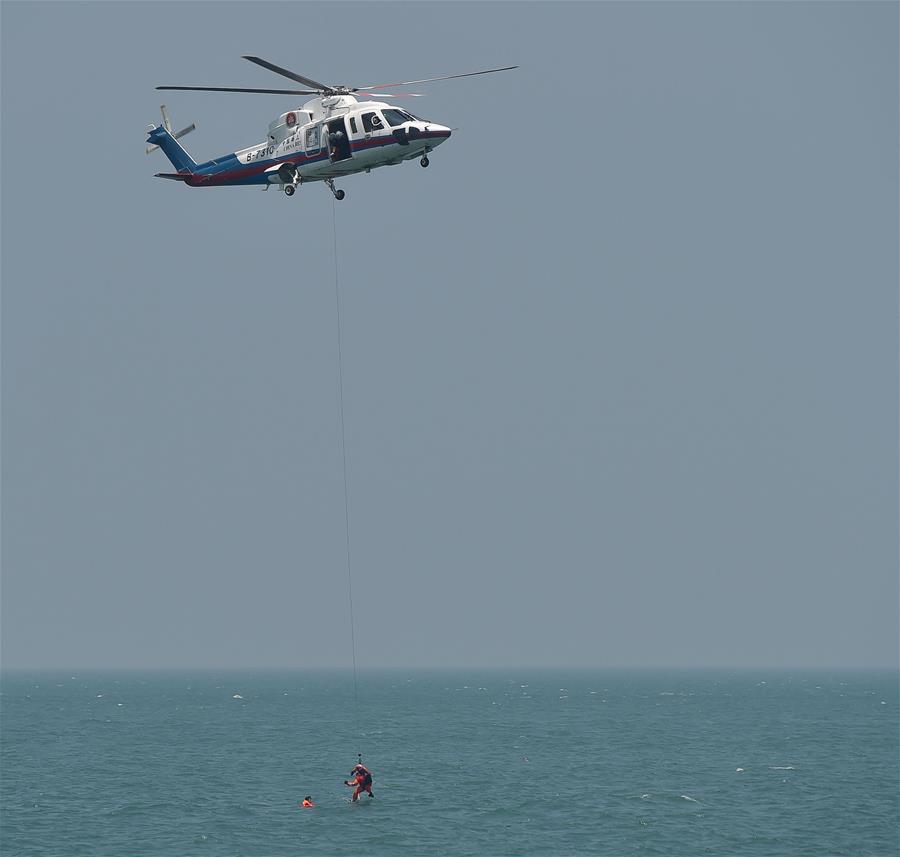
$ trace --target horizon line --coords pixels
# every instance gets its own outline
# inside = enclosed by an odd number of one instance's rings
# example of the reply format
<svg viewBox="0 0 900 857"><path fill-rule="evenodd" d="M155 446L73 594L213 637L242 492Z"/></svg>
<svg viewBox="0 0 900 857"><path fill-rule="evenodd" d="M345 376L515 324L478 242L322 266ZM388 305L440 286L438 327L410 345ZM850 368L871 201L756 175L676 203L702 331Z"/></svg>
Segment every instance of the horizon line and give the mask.
<svg viewBox="0 0 900 857"><path fill-rule="evenodd" d="M508 670L595 672L685 672L716 671L749 672L770 671L783 673L793 671L900 672L900 664L711 664L615 664L593 665L551 664L510 664L380 665L356 668L359 674L397 671L432 672L465 671L494 672ZM192 665L80 665L0 666L0 673L175 673L194 672L289 673L312 672L351 673L355 670L350 665L245 665L241 666L196 664Z"/></svg>

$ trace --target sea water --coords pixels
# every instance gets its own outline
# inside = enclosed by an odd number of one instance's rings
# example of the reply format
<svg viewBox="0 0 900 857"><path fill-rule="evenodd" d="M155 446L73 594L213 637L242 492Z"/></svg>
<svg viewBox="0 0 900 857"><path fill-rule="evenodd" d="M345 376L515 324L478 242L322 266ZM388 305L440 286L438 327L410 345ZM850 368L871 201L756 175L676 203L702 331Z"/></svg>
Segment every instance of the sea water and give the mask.
<svg viewBox="0 0 900 857"><path fill-rule="evenodd" d="M116 855L442 855L702 855L881 855L897 855L900 806L898 784L898 682L896 673L758 672L578 672L513 669L502 671L390 672L361 674L355 683L352 673L5 673L2 679L2 790L0 846L3 855ZM374 796L351 805L345 781L359 753L374 773ZM306 793L314 797L314 810L297 806Z"/></svg>

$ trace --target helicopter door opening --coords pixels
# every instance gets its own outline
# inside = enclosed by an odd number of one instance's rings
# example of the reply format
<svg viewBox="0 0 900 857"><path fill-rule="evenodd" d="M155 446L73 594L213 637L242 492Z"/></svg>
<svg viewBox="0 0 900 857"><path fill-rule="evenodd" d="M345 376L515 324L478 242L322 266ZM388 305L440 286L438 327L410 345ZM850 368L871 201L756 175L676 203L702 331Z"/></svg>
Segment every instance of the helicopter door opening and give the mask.
<svg viewBox="0 0 900 857"><path fill-rule="evenodd" d="M344 117L333 119L327 123L327 136L331 162L333 163L351 158L351 149L348 132L345 123Z"/></svg>

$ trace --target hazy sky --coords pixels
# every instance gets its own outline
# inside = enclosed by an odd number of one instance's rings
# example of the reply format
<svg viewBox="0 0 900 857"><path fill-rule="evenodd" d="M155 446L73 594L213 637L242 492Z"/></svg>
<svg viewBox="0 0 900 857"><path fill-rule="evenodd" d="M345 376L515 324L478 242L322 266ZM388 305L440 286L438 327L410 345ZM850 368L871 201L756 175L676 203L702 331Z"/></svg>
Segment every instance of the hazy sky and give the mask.
<svg viewBox="0 0 900 857"><path fill-rule="evenodd" d="M354 605L359 667L425 665L896 666L898 659L898 13L897 3L275 3L2 3L2 662L5 667L349 666L350 654L331 218L338 229ZM262 140L268 121L302 98L154 91L156 84L282 86L285 81L240 59L253 53L321 81L360 85L520 64L510 73L432 84L409 108L457 130L424 171L414 162L345 180L340 204L319 184L290 197L249 188L193 190L152 176L169 167L160 152L145 157L145 131L164 97L177 126L198 122L184 145L200 161Z"/></svg>

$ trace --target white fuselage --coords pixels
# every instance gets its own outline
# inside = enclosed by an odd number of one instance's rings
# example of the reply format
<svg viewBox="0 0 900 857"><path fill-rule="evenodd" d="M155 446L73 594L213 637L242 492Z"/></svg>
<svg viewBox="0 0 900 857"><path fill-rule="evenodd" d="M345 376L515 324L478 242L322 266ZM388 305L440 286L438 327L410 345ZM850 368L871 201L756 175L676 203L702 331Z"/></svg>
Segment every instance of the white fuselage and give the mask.
<svg viewBox="0 0 900 857"><path fill-rule="evenodd" d="M270 124L268 137L265 141L238 151L229 156L199 166L194 180L188 179L186 183L197 186L244 184L294 185L309 181L330 180L342 176L394 164L425 155L450 136L451 128L422 120L403 110L382 102L359 103L352 95L313 99L298 109L285 112Z"/></svg>

